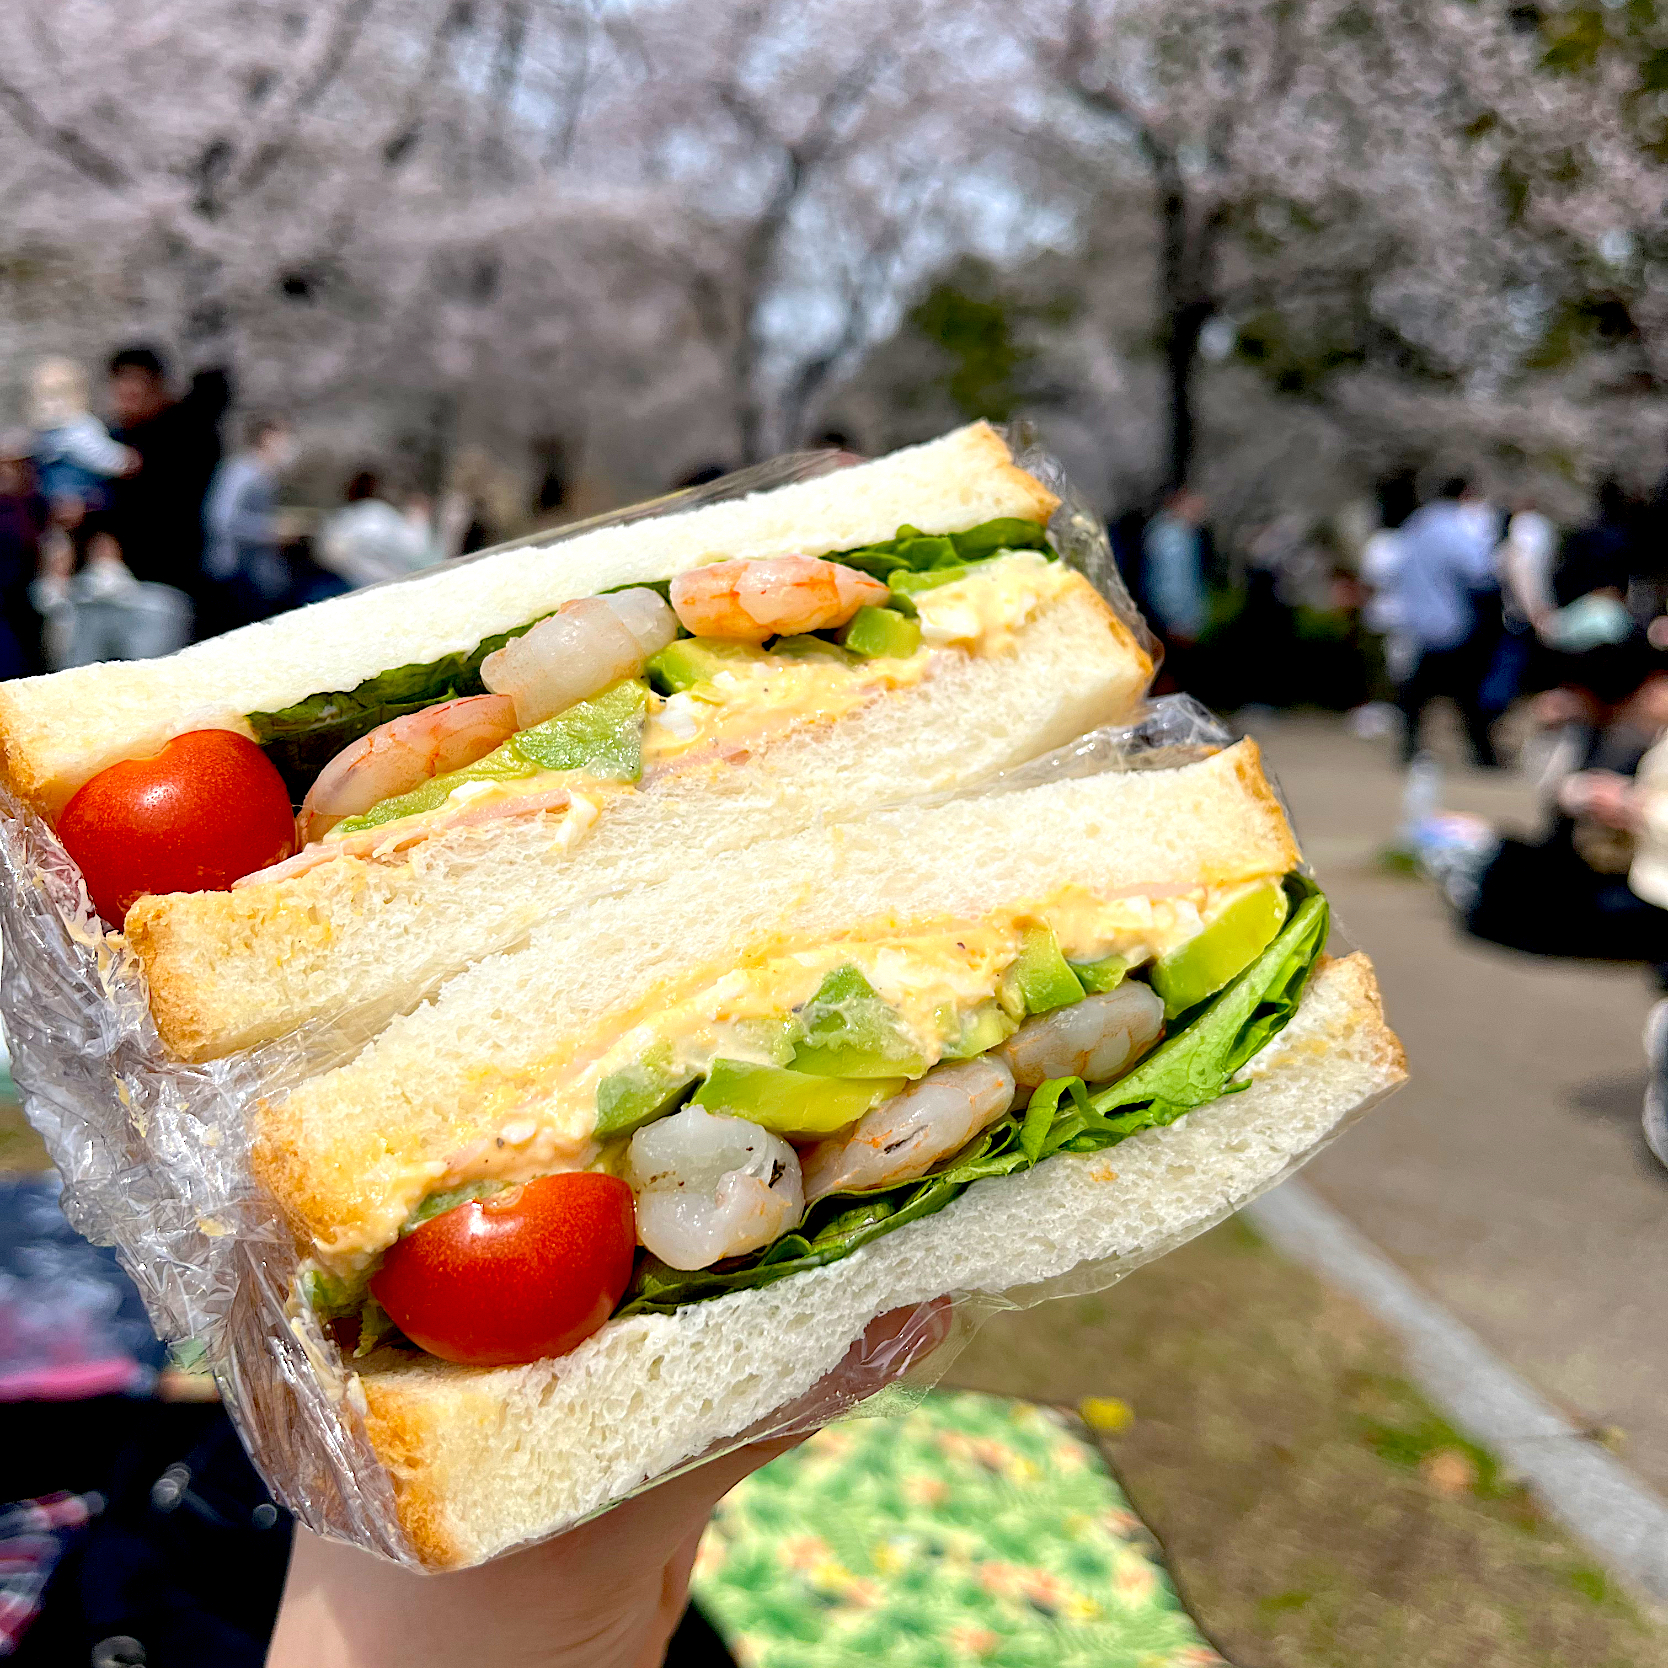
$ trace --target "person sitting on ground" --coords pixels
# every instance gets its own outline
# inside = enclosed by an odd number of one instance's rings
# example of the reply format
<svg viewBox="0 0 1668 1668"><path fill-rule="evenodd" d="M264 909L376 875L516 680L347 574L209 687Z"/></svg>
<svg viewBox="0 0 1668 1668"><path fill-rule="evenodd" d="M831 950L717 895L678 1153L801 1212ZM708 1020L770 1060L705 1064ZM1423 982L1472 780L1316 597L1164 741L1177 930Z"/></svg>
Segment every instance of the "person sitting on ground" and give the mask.
<svg viewBox="0 0 1668 1668"><path fill-rule="evenodd" d="M42 636L45 660L51 671L112 660L141 660L173 653L190 641L193 608L189 597L176 587L137 579L128 567L106 517L88 517L80 500L71 494L52 499L39 570L28 594L43 620Z"/></svg>
<svg viewBox="0 0 1668 1668"><path fill-rule="evenodd" d="M1638 722L1652 724L1657 736L1632 775L1604 769L1587 769L1567 776L1559 792L1559 804L1567 813L1614 831L1631 858L1626 871L1627 891L1636 902L1635 913L1654 922L1668 953L1668 674L1659 674L1644 685L1632 704L1640 710ZM1668 994L1664 994L1652 1007L1645 1023L1643 1039L1649 1075L1641 1119L1646 1142L1656 1158L1668 1168ZM1659 988L1668 993L1668 965L1657 964Z"/></svg>
<svg viewBox="0 0 1668 1668"><path fill-rule="evenodd" d="M323 522L316 537L316 561L355 589L406 575L439 562L447 554L423 502L402 511L383 497L381 483L374 473L362 469L351 478L345 492L346 503Z"/></svg>

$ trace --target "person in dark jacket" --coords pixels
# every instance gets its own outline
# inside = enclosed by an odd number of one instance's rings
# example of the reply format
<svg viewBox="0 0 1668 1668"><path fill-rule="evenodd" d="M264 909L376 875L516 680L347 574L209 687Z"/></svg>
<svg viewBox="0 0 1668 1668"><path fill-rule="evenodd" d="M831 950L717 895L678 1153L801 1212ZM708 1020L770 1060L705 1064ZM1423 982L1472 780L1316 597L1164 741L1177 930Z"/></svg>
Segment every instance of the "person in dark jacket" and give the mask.
<svg viewBox="0 0 1668 1668"><path fill-rule="evenodd" d="M44 671L41 642L41 620L30 602L29 589L37 574L41 541L48 524L48 504L34 480L30 460L32 437L23 431L0 436L0 680L31 675Z"/></svg>
<svg viewBox="0 0 1668 1668"><path fill-rule="evenodd" d="M110 525L126 565L137 579L174 586L198 603L198 636L209 635L217 628L202 576L204 498L221 456L220 425L230 399L229 379L223 369L197 372L184 398L171 395L165 363L153 347L139 345L121 349L109 361L109 401L113 437L139 454L141 464L135 473L114 483Z"/></svg>

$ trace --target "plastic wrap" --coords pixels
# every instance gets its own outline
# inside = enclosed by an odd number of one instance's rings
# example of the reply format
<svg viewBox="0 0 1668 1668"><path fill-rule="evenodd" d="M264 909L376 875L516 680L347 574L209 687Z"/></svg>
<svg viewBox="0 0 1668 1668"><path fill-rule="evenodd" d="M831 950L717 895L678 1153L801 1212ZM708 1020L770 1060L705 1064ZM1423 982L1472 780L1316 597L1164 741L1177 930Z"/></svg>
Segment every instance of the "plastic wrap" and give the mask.
<svg viewBox="0 0 1668 1668"><path fill-rule="evenodd" d="M391 1015L365 1010L207 1065L183 1065L164 1050L151 1019L142 972L120 936L102 929L79 874L45 822L0 789L0 920L5 942L0 999L26 1113L43 1136L64 1181L61 1206L76 1229L115 1252L138 1287L158 1335L211 1365L229 1411L275 1495L307 1526L407 1564L418 1561L398 1524L390 1481L365 1435L353 1368L292 1293L298 1254L291 1234L251 1177L247 1128L250 1107L356 1052ZM887 1317L853 1345L845 1364L812 1395L725 1440L716 1451L818 1422L860 1403L909 1365L936 1377L954 1356L954 1336L994 1309L1102 1287L1170 1246L1164 1243L1001 1299L983 1295L960 1303L953 1330L943 1301ZM1099 732L975 791L1000 793L1052 778L1180 763L1233 739L1206 711L1183 697L1157 701L1133 727ZM1145 644L1152 643L1118 578L1101 522L1077 499L1053 461L1015 434L1020 461L1061 493L1063 501L1050 530L1060 554L1091 577ZM790 458L564 532L688 508L805 478L839 466L828 453Z"/></svg>

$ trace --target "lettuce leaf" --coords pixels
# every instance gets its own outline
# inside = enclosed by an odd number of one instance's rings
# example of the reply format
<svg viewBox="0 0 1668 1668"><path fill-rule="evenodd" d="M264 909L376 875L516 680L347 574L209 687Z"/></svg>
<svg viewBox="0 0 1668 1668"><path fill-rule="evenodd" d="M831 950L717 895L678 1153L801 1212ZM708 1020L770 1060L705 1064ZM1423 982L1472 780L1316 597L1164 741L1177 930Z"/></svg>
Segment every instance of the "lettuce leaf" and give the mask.
<svg viewBox="0 0 1668 1668"><path fill-rule="evenodd" d="M1285 880L1293 908L1279 936L1234 982L1181 1020L1170 1036L1123 1079L1093 1094L1080 1079L1061 1079L1042 1085L1023 1112L1004 1117L942 1169L914 1182L866 1193L829 1196L812 1207L800 1227L757 1254L711 1269L688 1272L671 1269L652 1257L641 1258L618 1314L669 1313L689 1303L767 1284L839 1260L892 1230L941 1210L975 1181L1025 1170L1060 1152L1087 1153L1102 1150L1148 1128L1169 1124L1188 1111L1241 1088L1229 1080L1290 1021L1326 940L1330 917L1325 898L1309 879L1295 874Z"/></svg>
<svg viewBox="0 0 1668 1668"><path fill-rule="evenodd" d="M341 750L383 723L447 700L486 693L479 669L486 656L539 623L537 618L520 627L485 639L471 651L451 654L429 663L403 665L378 674L347 691L319 693L283 710L246 714L257 742L284 777L294 802L299 804L323 768Z"/></svg>
<svg viewBox="0 0 1668 1668"><path fill-rule="evenodd" d="M906 523L891 540L835 554L830 558L885 580L900 570L918 574L938 569L962 568L1006 550L1034 549L1049 552L1046 529L1040 524L1019 518L1006 517L990 520L964 532L946 535L926 535Z"/></svg>

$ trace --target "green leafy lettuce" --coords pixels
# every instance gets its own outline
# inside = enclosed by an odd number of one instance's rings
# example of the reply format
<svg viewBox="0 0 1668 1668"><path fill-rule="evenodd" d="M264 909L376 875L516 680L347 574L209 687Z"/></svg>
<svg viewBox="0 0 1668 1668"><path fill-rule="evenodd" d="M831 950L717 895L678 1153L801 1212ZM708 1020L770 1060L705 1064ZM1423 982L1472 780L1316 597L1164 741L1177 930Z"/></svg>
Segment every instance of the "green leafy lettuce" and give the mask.
<svg viewBox="0 0 1668 1668"><path fill-rule="evenodd" d="M683 1272L646 1257L640 1262L619 1314L668 1313L695 1301L761 1286L839 1260L887 1232L940 1211L976 1180L1023 1171L1061 1152L1092 1154L1240 1088L1229 1080L1290 1021L1328 934L1327 900L1309 880L1293 874L1286 883L1293 907L1282 932L1236 980L1179 1020L1167 1039L1124 1078L1094 1093L1076 1078L1054 1080L1040 1087L1024 1111L1004 1117L941 1171L890 1189L831 1196L814 1204L801 1227L760 1252L717 1269Z"/></svg>
<svg viewBox="0 0 1668 1668"><path fill-rule="evenodd" d="M831 559L890 582L894 573L925 574L933 570L961 569L1005 550L1033 549L1048 552L1049 547L1044 526L1021 518L1006 517L990 520L964 532L945 535L927 535L906 523L891 540L835 554Z"/></svg>
<svg viewBox="0 0 1668 1668"><path fill-rule="evenodd" d="M454 653L428 663L412 663L383 672L346 691L319 693L283 710L247 714L255 738L283 776L297 804L322 770L340 750L384 723L447 700L486 693L479 670L486 657L539 622L543 615L523 626L485 639L471 651Z"/></svg>

